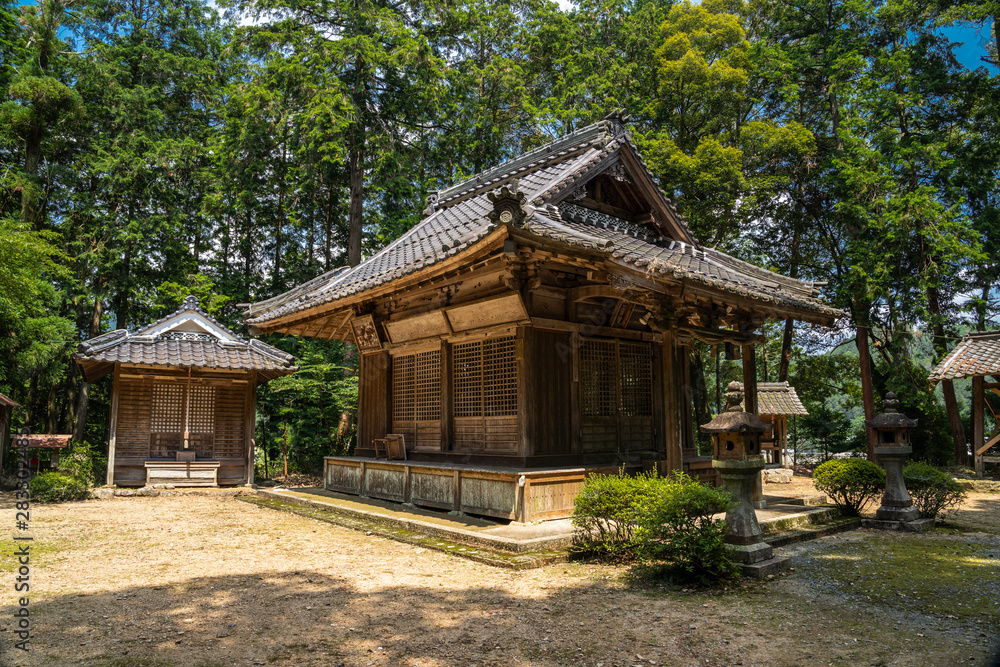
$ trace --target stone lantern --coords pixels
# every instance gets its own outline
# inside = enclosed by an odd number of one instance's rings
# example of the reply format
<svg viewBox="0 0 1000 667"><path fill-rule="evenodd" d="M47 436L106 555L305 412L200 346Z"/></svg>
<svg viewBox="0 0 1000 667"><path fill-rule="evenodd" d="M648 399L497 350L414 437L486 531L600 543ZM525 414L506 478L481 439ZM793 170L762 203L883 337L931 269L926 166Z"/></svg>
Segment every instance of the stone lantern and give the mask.
<svg viewBox="0 0 1000 667"><path fill-rule="evenodd" d="M757 416L742 409L743 394L739 383L733 382L728 385L726 410L708 423L700 427L703 432L711 434L713 445L713 465L733 499L734 507L725 515L728 528L726 540L732 559L741 565L745 575L762 577L788 566L788 559L773 559L773 548L762 540L762 533L753 505L752 495L757 475L765 466L765 460L761 453L760 442L762 434L770 430L773 426L761 422Z"/></svg>
<svg viewBox="0 0 1000 667"><path fill-rule="evenodd" d="M886 474L886 487L874 522L865 522L872 527L891 528L899 528L902 524L914 524L919 518L919 512L905 486L902 469L905 459L912 451L910 444L909 430L917 424L917 420L908 418L898 412L899 401L893 392L887 392L883 404L883 412L866 422L866 426L874 430L877 444L874 451Z"/></svg>

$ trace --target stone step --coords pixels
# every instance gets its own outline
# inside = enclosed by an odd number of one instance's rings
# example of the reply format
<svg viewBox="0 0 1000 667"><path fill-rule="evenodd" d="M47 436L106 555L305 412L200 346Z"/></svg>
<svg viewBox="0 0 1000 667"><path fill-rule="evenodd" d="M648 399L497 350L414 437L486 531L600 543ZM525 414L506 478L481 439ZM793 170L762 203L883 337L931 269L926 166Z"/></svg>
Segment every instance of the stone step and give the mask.
<svg viewBox="0 0 1000 667"><path fill-rule="evenodd" d="M773 547L782 547L831 535L861 527L861 519L856 517L839 518L822 523L802 526L776 533L764 535L764 539Z"/></svg>

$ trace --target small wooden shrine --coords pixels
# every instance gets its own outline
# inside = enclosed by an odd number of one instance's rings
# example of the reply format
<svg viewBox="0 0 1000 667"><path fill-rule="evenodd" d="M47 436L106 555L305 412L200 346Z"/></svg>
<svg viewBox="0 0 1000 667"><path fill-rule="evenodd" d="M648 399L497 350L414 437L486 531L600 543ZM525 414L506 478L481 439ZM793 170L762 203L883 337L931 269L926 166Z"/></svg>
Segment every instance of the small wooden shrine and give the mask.
<svg viewBox="0 0 1000 667"><path fill-rule="evenodd" d="M201 310L197 298L187 297L178 311L134 333L119 329L81 343L75 357L87 382L93 382L113 372L108 458L107 485L136 486L159 483L189 486L237 485L253 482L253 474L256 388L260 384L295 371L292 356L256 340L244 341Z"/></svg>
<svg viewBox="0 0 1000 667"><path fill-rule="evenodd" d="M15 450L27 452L28 467L34 469L36 473L58 469L61 452L69 448L73 436L68 434L30 434L22 432L14 437ZM42 459L45 455L48 459Z"/></svg>
<svg viewBox="0 0 1000 667"><path fill-rule="evenodd" d="M684 449L694 446L688 359L694 339L745 346L749 381L755 382L753 347L764 319L790 317L828 325L841 313L820 301L815 285L778 275L700 245L651 176L619 118L608 118L432 195L421 222L359 266L323 275L283 295L249 306L245 318L258 331L355 341L361 353L357 456L327 459L327 488L523 521L567 515L585 474L622 467L681 469ZM402 434L407 461L375 460L374 440Z"/></svg>
<svg viewBox="0 0 1000 667"><path fill-rule="evenodd" d="M972 451L976 474L981 477L985 475L985 463L1000 464L1000 410L996 410L987 399L987 391L1000 396L1000 330L967 333L959 343L930 373L929 379L933 384L943 380L972 379ZM993 428L987 429L987 418L992 420Z"/></svg>
<svg viewBox="0 0 1000 667"><path fill-rule="evenodd" d="M786 382L757 383L758 416L763 423L772 425L772 430L762 435L761 452L773 464L782 465L787 462L788 417L808 416L808 412L800 400L794 387ZM741 382L738 389L743 392L743 386Z"/></svg>

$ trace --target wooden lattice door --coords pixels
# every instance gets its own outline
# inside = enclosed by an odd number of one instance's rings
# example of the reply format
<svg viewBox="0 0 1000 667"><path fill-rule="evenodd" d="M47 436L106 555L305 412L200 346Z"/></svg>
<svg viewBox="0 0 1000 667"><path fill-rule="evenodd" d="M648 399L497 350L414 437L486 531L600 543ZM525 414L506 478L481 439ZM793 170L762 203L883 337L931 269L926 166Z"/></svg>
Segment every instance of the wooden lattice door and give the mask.
<svg viewBox="0 0 1000 667"><path fill-rule="evenodd" d="M180 384L157 383L152 385L150 415L149 456L156 458L173 458L176 452L184 448L185 436L188 442L188 449L195 451L198 458L212 458L214 454L216 391L215 387L191 386Z"/></svg>

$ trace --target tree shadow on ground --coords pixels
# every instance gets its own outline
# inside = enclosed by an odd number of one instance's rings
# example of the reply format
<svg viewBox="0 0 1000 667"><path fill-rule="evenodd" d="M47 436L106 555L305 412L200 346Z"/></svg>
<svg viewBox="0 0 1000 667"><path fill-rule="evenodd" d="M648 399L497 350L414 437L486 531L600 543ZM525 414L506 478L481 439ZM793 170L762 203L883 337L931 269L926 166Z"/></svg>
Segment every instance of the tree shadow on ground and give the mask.
<svg viewBox="0 0 1000 667"><path fill-rule="evenodd" d="M738 595L700 592L686 595L658 590L624 590L614 582L586 577L556 586L544 584L524 596L484 586L450 587L429 574L427 585L394 584L391 571L360 556L351 579L305 571L194 578L170 585L127 588L96 594L55 596L32 606L34 626L31 653L23 654L4 643L0 663L12 665L208 666L291 664L300 665L482 665L761 664L802 665L839 660L847 664L875 664L890 657L910 665L950 664L967 649L946 636L926 645L909 645L877 625L878 609L859 615L859 625L846 622L836 601L775 600L764 585ZM9 607L0 624L11 630ZM986 662L981 650L969 665ZM367 580L363 575L388 578L383 581Z"/></svg>

